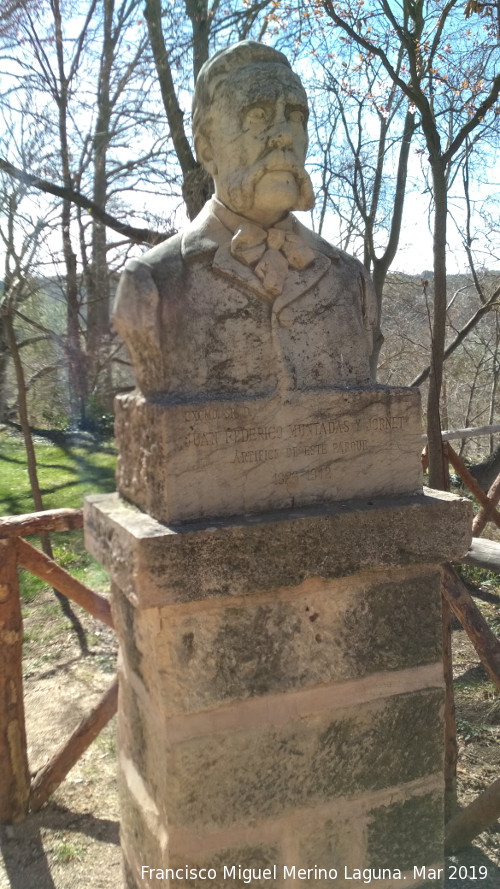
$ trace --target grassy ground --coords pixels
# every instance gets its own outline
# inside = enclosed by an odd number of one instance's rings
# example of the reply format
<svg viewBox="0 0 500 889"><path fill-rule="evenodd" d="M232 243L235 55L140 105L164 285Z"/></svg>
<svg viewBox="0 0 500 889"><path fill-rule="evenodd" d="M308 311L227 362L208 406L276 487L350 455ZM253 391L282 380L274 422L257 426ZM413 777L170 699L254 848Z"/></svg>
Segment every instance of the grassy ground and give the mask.
<svg viewBox="0 0 500 889"><path fill-rule="evenodd" d="M76 436L73 440L60 434L56 436L57 442L35 435L35 445L39 480L45 508L79 507L87 494L114 490L114 473L116 458L115 446L109 442L96 442L92 437ZM0 427L0 515L27 513L33 511L24 446L21 436L7 427Z"/></svg>
<svg viewBox="0 0 500 889"><path fill-rule="evenodd" d="M85 496L92 493L113 491L115 487L114 478L116 451L112 442L99 442L89 436L76 436L71 438L59 433L50 437L35 435L35 447L39 481L45 508L81 507ZM30 488L23 439L18 432L8 427L0 427L0 516L31 513L34 509ZM100 567L85 551L81 532L62 532L51 535L55 561L89 586L95 588L106 581L106 576ZM21 569L20 574L20 588L22 600L26 602L34 598L44 587L44 583Z"/></svg>

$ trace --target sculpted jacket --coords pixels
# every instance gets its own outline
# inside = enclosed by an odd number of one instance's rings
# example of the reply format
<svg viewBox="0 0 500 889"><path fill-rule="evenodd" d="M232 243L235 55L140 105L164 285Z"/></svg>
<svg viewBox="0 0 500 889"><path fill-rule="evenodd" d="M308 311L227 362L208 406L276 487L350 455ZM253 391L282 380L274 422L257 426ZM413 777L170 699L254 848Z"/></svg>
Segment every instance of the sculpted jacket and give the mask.
<svg viewBox="0 0 500 889"><path fill-rule="evenodd" d="M288 392L361 385L370 381L369 361L376 314L375 296L370 278L361 263L338 250L300 224L291 214L275 226L297 234L314 252L314 261L301 271L290 267L281 294L272 298L251 269L230 255L231 238L238 226L247 222L213 198L183 232L150 250L139 259L130 261L121 277L114 309L114 326L126 344L139 388L146 397L162 396L173 402L194 401L209 397L256 397Z"/></svg>

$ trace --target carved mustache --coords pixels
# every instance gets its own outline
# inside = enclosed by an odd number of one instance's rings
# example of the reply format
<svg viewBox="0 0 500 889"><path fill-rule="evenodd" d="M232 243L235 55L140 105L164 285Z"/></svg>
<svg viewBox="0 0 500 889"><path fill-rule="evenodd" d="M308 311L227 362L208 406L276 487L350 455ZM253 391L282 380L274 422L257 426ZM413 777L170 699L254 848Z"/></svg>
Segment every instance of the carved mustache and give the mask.
<svg viewBox="0 0 500 889"><path fill-rule="evenodd" d="M285 152L279 151L272 151L260 157L249 171L249 176L254 183L258 181L266 172L290 172L299 183L299 184L309 177L302 166L286 158Z"/></svg>
<svg viewBox="0 0 500 889"><path fill-rule="evenodd" d="M235 211L244 213L246 207L251 203L256 185L267 172L287 172L293 176L297 184L300 195L298 203L294 209L303 210L311 209L314 205L314 196L310 177L302 166L287 158L284 151L274 149L264 154L249 168L239 172L239 176L235 177L229 189L233 207Z"/></svg>
<svg viewBox="0 0 500 889"><path fill-rule="evenodd" d="M314 206L315 200L311 180L304 167L286 158L283 151L274 150L260 158L249 171L248 177L245 177L244 189L252 191L263 176L269 172L288 172L295 178L299 191L299 199L295 209L300 210L308 210Z"/></svg>

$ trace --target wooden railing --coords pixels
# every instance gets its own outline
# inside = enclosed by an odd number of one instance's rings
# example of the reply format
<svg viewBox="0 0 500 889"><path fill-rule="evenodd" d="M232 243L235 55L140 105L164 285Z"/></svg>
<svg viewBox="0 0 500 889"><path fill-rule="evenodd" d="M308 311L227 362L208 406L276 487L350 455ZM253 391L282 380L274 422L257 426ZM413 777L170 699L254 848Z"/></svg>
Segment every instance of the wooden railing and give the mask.
<svg viewBox="0 0 500 889"><path fill-rule="evenodd" d="M33 514L0 518L0 822L12 823L23 820L30 811L38 811L117 710L118 683L116 677L97 705L77 726L67 741L60 746L47 763L31 779L28 765L22 675L22 650L23 632L17 573L17 566L25 568L107 625L114 626L108 601L73 577L51 559L22 538L26 535L83 528L83 511L79 509L59 509Z"/></svg>
<svg viewBox="0 0 500 889"><path fill-rule="evenodd" d="M456 780L457 750L453 695L453 681L451 655L451 634L449 628L450 611L456 617L469 637L491 681L500 691L500 641L490 628L459 575L450 565L443 565L442 570L443 622L443 654L445 678L447 690L445 712L446 727L445 740L445 777L448 790L452 797ZM464 558L464 563L471 564L500 573L500 544L479 538L489 521L500 529L500 513L496 507L500 500L500 473L485 494L450 443L455 438L470 437L500 431L500 426L470 430L460 430L443 434L443 458L448 476L450 465L463 483L481 506L473 521L472 529L473 539L469 552ZM495 781L462 811L453 811L453 806L449 806L449 819L446 826L446 849L451 852L469 843L480 833L500 817L500 778ZM427 469L427 455L425 447L422 456L423 471Z"/></svg>

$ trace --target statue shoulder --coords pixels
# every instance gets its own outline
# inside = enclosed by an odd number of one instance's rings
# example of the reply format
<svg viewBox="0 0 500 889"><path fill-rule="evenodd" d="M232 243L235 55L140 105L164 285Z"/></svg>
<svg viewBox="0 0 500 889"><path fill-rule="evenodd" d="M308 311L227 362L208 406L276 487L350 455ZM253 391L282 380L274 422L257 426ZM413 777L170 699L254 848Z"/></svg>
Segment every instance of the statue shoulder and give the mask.
<svg viewBox="0 0 500 889"><path fill-rule="evenodd" d="M378 312L375 290L370 274L361 261L331 244L321 236L307 228L294 218L294 222L297 232L309 247L325 255L332 261L333 272L341 279L343 286L348 288L359 302L365 328L370 331L376 324Z"/></svg>
<svg viewBox="0 0 500 889"><path fill-rule="evenodd" d="M138 258L130 259L125 266L122 277L128 278L137 279L138 283L148 279L148 277L154 277L160 268L165 265L175 264L181 256L181 242L182 236L180 232L150 249Z"/></svg>
<svg viewBox="0 0 500 889"><path fill-rule="evenodd" d="M311 248L321 253L334 261L339 259L342 256L348 256L335 247L324 238L305 226L294 218L295 229L305 243Z"/></svg>
<svg viewBox="0 0 500 889"><path fill-rule="evenodd" d="M159 281L174 277L169 274L180 261L180 235L176 235L149 250L140 257L128 261L121 275L117 290L113 311L113 324L118 333L126 340L128 331L147 328L157 329L158 321L157 315L159 303Z"/></svg>
<svg viewBox="0 0 500 889"><path fill-rule="evenodd" d="M364 270L362 263L344 251L337 247L315 232L303 225L300 221L293 217L295 230L306 244L313 249L327 256L333 261L342 262L342 265L358 271Z"/></svg>

